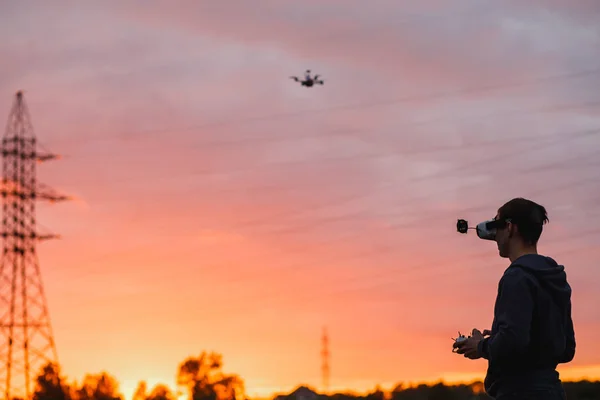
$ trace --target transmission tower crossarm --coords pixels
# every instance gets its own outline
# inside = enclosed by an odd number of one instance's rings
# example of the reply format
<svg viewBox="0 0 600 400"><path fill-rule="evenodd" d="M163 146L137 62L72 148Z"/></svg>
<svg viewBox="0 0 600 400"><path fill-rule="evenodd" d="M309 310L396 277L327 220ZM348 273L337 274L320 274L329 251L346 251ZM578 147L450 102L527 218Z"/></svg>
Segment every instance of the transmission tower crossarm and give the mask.
<svg viewBox="0 0 600 400"><path fill-rule="evenodd" d="M52 160L56 160L61 158L60 155L47 153L37 153L36 156L37 161L39 162L43 162Z"/></svg>
<svg viewBox="0 0 600 400"><path fill-rule="evenodd" d="M38 192L36 196L39 199L46 200L52 203L62 201L66 201L70 200L70 197L64 195L60 195L51 193Z"/></svg>
<svg viewBox="0 0 600 400"><path fill-rule="evenodd" d="M6 188L9 180L5 180L4 187L0 191L0 195L5 198L12 196L19 199L35 199L46 200L50 202L69 201L70 197L63 195L57 194L51 191L47 191L27 190L14 189Z"/></svg>
<svg viewBox="0 0 600 400"><path fill-rule="evenodd" d="M71 197L61 194L60 194L53 189L41 183L38 183L39 188L36 191L36 195L37 199L44 200L51 202L67 201L71 200Z"/></svg>
<svg viewBox="0 0 600 400"><path fill-rule="evenodd" d="M45 234L43 235L37 235L37 239L41 241L44 240L60 239L61 237L61 235L55 234Z"/></svg>
<svg viewBox="0 0 600 400"><path fill-rule="evenodd" d="M34 232L27 235L24 235L18 232L12 231L1 231L0 236L4 239L8 238L23 239L31 239L43 241L44 240L56 239L60 239L62 237L57 234L38 234Z"/></svg>
<svg viewBox="0 0 600 400"><path fill-rule="evenodd" d="M56 154L48 153L40 153L33 150L26 152L21 149L19 149L14 145L19 144L26 144L30 145L35 144L35 138L21 138L17 136L10 136L8 137L4 137L2 141L2 155L6 157L11 155L15 156L17 155L24 159L33 159L40 163L52 160L56 160L61 158L61 156Z"/></svg>

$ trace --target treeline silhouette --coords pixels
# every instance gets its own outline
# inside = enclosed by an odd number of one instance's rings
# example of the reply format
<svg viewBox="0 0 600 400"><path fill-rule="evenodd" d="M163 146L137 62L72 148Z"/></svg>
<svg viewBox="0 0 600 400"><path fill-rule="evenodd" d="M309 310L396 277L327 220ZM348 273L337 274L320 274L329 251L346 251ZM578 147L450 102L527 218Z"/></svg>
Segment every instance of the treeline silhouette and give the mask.
<svg viewBox="0 0 600 400"><path fill-rule="evenodd" d="M186 358L177 368L177 389L164 384L158 384L149 389L143 380L139 384L131 400L175 400L179 398L190 400L251 400L246 396L243 378L235 374L228 374L223 371L223 363L221 354L210 352L202 352L199 356ZM447 385L441 382L430 385L406 386L400 383L389 392L385 392L377 387L371 392L365 395L358 395L350 393L339 393L328 395L320 394L307 386L300 386L291 393L274 396L274 400L468 400L491 399L484 392L482 382L476 382L471 384ZM81 383L74 382L70 383L60 374L58 366L49 364L42 368L37 378L32 400L128 400L120 392L117 380L106 372L85 375ZM600 400L600 381L564 382L565 389L569 400Z"/></svg>

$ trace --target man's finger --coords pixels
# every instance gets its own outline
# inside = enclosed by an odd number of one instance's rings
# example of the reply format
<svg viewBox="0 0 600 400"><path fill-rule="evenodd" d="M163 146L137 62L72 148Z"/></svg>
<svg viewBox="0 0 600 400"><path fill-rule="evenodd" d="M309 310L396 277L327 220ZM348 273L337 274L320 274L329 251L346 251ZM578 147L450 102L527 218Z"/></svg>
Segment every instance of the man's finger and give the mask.
<svg viewBox="0 0 600 400"><path fill-rule="evenodd" d="M472 359L477 357L477 353L476 349L469 349L464 353L464 357Z"/></svg>
<svg viewBox="0 0 600 400"><path fill-rule="evenodd" d="M483 332L483 336L490 336L491 334L491 330L485 329Z"/></svg>

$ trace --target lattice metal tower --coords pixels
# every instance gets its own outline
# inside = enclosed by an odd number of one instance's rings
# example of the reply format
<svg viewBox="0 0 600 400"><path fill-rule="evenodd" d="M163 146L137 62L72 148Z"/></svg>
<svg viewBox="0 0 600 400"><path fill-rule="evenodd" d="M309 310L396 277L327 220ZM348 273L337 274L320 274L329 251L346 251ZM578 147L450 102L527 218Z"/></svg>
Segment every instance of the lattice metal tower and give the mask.
<svg viewBox="0 0 600 400"><path fill-rule="evenodd" d="M322 363L321 367L322 377L322 384L324 393L328 393L329 389L330 369L329 358L330 360L329 343L329 338L328 333L326 328L324 326L322 336L322 346L321 355Z"/></svg>
<svg viewBox="0 0 600 400"><path fill-rule="evenodd" d="M3 207L3 228L1 233L3 240L3 251L0 266L0 394L6 400L18 398L31 399L35 384L35 379L44 365L49 362L59 364L36 251L36 241L57 237L53 235L39 235L36 228L36 209L35 204L37 200L59 201L68 199L64 196L56 195L50 190L42 191L36 179L36 163L58 158L54 155L38 153L36 139L22 92L18 92L9 115L6 131L2 140L3 178L1 191Z"/></svg>

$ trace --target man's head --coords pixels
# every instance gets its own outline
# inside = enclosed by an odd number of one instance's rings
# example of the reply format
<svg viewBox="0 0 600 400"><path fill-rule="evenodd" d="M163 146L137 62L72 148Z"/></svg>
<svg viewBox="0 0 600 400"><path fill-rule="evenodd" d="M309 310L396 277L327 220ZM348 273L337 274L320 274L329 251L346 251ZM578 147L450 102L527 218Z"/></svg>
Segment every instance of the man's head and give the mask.
<svg viewBox="0 0 600 400"><path fill-rule="evenodd" d="M504 258L511 258L515 256L519 253L527 252L532 250L536 251L536 246L542 232L543 225L549 221L544 207L532 201L522 198L514 198L499 208L495 220L506 222L497 228L496 239L500 256Z"/></svg>

